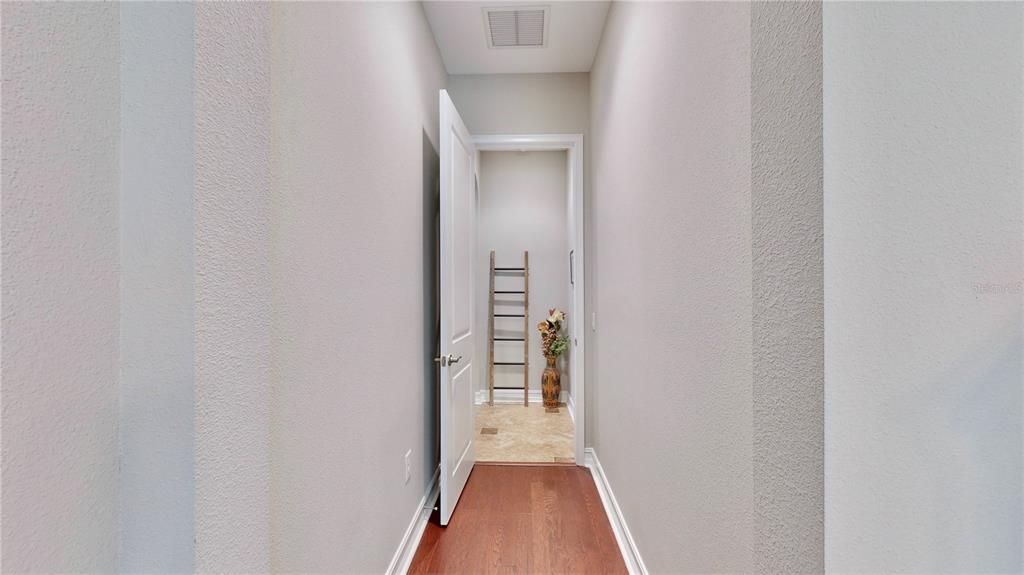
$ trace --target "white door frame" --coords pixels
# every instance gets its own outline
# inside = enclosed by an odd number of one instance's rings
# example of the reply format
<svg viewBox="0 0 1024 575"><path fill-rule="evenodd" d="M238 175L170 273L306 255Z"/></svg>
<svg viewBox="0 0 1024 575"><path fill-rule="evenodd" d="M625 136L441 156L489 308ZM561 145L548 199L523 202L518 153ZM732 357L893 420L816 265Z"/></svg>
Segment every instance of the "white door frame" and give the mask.
<svg viewBox="0 0 1024 575"><path fill-rule="evenodd" d="M569 192L573 200L573 220L575 230L573 264L573 279L574 306L570 313L570 320L576 340L573 347L571 389L570 399L575 428L575 459L577 465L584 466L585 400L585 335L586 331L585 310L585 266L583 160L583 134L525 134L521 135L486 135L472 136L478 151L567 151L569 167Z"/></svg>

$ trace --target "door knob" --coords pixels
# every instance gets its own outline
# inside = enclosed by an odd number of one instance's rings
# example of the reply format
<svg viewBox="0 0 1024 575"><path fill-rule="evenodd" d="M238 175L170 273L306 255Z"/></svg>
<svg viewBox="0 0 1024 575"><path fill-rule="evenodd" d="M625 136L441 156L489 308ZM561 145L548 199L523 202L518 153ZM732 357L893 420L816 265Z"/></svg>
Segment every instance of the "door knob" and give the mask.
<svg viewBox="0 0 1024 575"><path fill-rule="evenodd" d="M435 362L440 363L442 367L445 366L452 365L459 362L462 358L462 356L455 357L451 354L447 356L437 357L432 360Z"/></svg>

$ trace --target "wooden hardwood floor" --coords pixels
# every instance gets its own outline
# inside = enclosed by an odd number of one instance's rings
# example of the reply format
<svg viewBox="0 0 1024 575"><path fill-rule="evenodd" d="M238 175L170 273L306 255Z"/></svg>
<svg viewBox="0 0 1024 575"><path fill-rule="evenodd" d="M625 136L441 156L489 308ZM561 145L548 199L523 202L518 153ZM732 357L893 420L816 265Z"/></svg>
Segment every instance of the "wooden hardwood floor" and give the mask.
<svg viewBox="0 0 1024 575"><path fill-rule="evenodd" d="M626 569L589 470L575 466L521 466L476 465L447 528L439 526L436 511L427 527L408 573L524 574L557 573L626 573Z"/></svg>

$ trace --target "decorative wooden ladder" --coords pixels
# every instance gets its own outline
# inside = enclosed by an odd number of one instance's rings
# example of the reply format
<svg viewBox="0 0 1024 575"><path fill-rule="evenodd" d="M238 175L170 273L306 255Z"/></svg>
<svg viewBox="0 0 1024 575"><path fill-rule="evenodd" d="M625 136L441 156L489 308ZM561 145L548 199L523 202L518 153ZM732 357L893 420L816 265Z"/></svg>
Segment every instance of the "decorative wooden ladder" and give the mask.
<svg viewBox="0 0 1024 575"><path fill-rule="evenodd" d="M528 395L529 387L529 294L529 274L528 251L523 252L523 267L495 267L495 253L492 249L490 253L490 267L488 348L489 405L494 405L494 389L518 389L514 387L494 387L494 365L523 366L523 379L524 407L529 405ZM494 362L494 355L495 341L517 341L523 343L523 362ZM523 332L522 337L495 337L495 319L503 317L523 317ZM495 299L495 295L523 295L523 314L495 314ZM523 287L522 291L495 290L495 283L496 273L516 273L521 272L523 276Z"/></svg>

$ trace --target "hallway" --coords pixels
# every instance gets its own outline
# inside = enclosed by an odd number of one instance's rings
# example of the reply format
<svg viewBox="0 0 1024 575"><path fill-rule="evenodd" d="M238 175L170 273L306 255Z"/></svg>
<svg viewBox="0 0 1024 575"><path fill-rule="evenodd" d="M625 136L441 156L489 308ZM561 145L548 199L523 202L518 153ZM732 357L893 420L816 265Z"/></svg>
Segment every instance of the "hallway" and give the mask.
<svg viewBox="0 0 1024 575"><path fill-rule="evenodd" d="M311 573L322 574L489 573L1024 573L1024 2L492 1L8 2L0 12L0 573Z"/></svg>
<svg viewBox="0 0 1024 575"><path fill-rule="evenodd" d="M527 466L478 465L474 469L451 522L447 528L439 526L434 512L408 573L627 573L624 564L590 472L587 468L567 465Z"/></svg>

